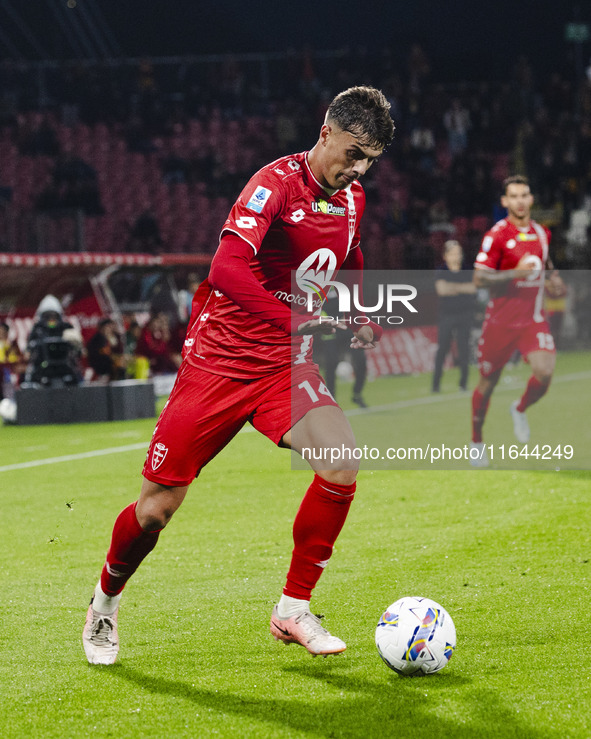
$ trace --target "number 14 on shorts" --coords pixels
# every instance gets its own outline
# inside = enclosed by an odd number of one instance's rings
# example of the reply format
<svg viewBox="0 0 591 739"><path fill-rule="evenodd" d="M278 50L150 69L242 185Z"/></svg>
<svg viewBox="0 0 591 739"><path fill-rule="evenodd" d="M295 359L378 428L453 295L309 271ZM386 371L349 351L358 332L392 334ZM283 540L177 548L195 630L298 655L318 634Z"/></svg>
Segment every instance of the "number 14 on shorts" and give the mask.
<svg viewBox="0 0 591 739"><path fill-rule="evenodd" d="M315 391L311 383L307 380L306 380L297 385L298 389L304 390L308 395L311 401L315 403L319 401L321 395L327 396L334 400L332 395L324 383L320 381L318 385L317 391Z"/></svg>

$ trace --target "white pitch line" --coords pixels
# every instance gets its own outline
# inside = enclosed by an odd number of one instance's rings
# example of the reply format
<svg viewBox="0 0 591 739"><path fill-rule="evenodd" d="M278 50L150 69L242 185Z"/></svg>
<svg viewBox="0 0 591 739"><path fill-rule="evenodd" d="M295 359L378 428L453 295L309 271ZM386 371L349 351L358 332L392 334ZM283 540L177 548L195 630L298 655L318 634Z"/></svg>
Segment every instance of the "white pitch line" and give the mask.
<svg viewBox="0 0 591 739"><path fill-rule="evenodd" d="M74 461L111 454L143 449L147 450L149 441L122 446L90 451L80 453L42 459L8 465L0 466L0 473L5 472L65 462ZM440 395L431 395L409 400L397 401L388 405L374 406L364 409L352 409L345 411L345 416L354 416L372 413L390 411L414 406L431 404L470 397L470 392L457 392ZM553 384L591 378L591 372L584 371L554 378ZM523 385L522 380L500 385L496 388L496 392L514 390ZM253 426L245 426L241 432L249 432L254 431Z"/></svg>
<svg viewBox="0 0 591 739"><path fill-rule="evenodd" d="M416 406L433 404L465 398L471 398L472 392L458 391L453 393L430 395L412 399L400 401L379 406L371 406L367 408L357 408L346 411L345 415L349 416L366 415L366 414L383 412ZM587 379L591 379L591 371L585 371L556 377L552 381L554 384ZM495 393L515 390L523 387L523 380L512 380L507 383L500 382L495 389Z"/></svg>
<svg viewBox="0 0 591 739"><path fill-rule="evenodd" d="M0 472L17 470L70 461L73 461L117 453L137 450L142 449L147 450L149 442L139 442L139 443L116 447L107 448L80 453L42 459L2 466L0 466Z"/></svg>

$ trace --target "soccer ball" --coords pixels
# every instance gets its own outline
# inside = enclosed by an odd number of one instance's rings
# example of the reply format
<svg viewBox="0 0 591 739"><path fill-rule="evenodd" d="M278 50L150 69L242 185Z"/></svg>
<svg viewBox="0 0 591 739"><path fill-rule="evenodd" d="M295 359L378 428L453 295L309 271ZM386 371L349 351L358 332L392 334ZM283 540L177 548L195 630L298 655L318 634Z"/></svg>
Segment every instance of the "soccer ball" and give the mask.
<svg viewBox="0 0 591 739"><path fill-rule="evenodd" d="M17 416L17 407L16 403L13 399L5 398L0 401L0 417L7 423L12 423L16 422Z"/></svg>
<svg viewBox="0 0 591 739"><path fill-rule="evenodd" d="M353 381L355 376L353 367L351 363L345 360L343 360L338 363L335 371L337 378L344 381L349 382Z"/></svg>
<svg viewBox="0 0 591 739"><path fill-rule="evenodd" d="M456 644L456 636L455 627L450 616L442 606L429 598L417 597L404 597L393 603L382 615L376 628L375 639L378 651L385 664L399 674L408 676L434 673L444 668L453 654Z"/></svg>

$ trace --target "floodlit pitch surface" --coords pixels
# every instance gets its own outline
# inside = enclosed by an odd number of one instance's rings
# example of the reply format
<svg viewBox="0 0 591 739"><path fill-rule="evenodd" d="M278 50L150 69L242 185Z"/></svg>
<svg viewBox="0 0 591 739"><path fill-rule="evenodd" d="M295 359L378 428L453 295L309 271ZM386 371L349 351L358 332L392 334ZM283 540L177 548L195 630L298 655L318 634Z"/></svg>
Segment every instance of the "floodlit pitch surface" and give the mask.
<svg viewBox="0 0 591 739"><path fill-rule="evenodd" d="M89 596L99 573L115 516L137 493L144 452L154 424L151 420L92 425L0 428L0 496L3 518L0 582L2 625L0 632L1 735L7 737L345 737L411 736L416 737L588 737L591 708L591 627L589 621L591 550L590 472L513 471L378 471L361 473L355 504L313 601L314 610L325 613L327 627L349 644L344 656L315 660L300 647L277 644L268 633L269 614L280 592L290 555L292 519L311 475L290 469L289 455L255 433L242 433L202 474L154 550L127 587L120 611L121 656L114 667L89 667L80 640ZM429 596L448 608L457 627L458 645L452 661L442 672L429 678L403 679L384 667L373 644L375 626L384 607L405 594ZM562 404L566 413L575 399L589 396L589 378L554 383L548 396L529 412L532 428L544 422L544 404ZM383 380L367 386L366 400L377 403L387 382L390 396L402 400L427 398L430 378L423 376ZM485 427L491 434L503 427L511 395L498 388ZM589 369L588 354L559 358L557 378ZM589 447L589 418L572 432ZM523 366L508 373L517 386L528 374ZM445 413L445 397L432 405L436 414ZM351 388L340 385L339 396L348 400ZM24 468L15 466L50 459L54 461ZM113 449L100 457L86 453Z"/></svg>

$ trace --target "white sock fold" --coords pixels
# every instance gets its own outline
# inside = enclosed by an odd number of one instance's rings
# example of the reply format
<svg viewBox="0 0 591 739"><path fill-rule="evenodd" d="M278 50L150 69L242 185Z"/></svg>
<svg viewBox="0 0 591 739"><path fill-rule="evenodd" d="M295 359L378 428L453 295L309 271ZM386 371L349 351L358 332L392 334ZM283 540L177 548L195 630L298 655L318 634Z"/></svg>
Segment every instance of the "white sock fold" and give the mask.
<svg viewBox="0 0 591 739"><path fill-rule="evenodd" d="M278 617L282 620L296 616L303 612L309 611L310 601L295 598L282 594L277 607Z"/></svg>
<svg viewBox="0 0 591 739"><path fill-rule="evenodd" d="M106 616L112 615L117 610L122 593L115 596L109 596L103 592L99 581L94 592L94 597L92 605L93 611Z"/></svg>

